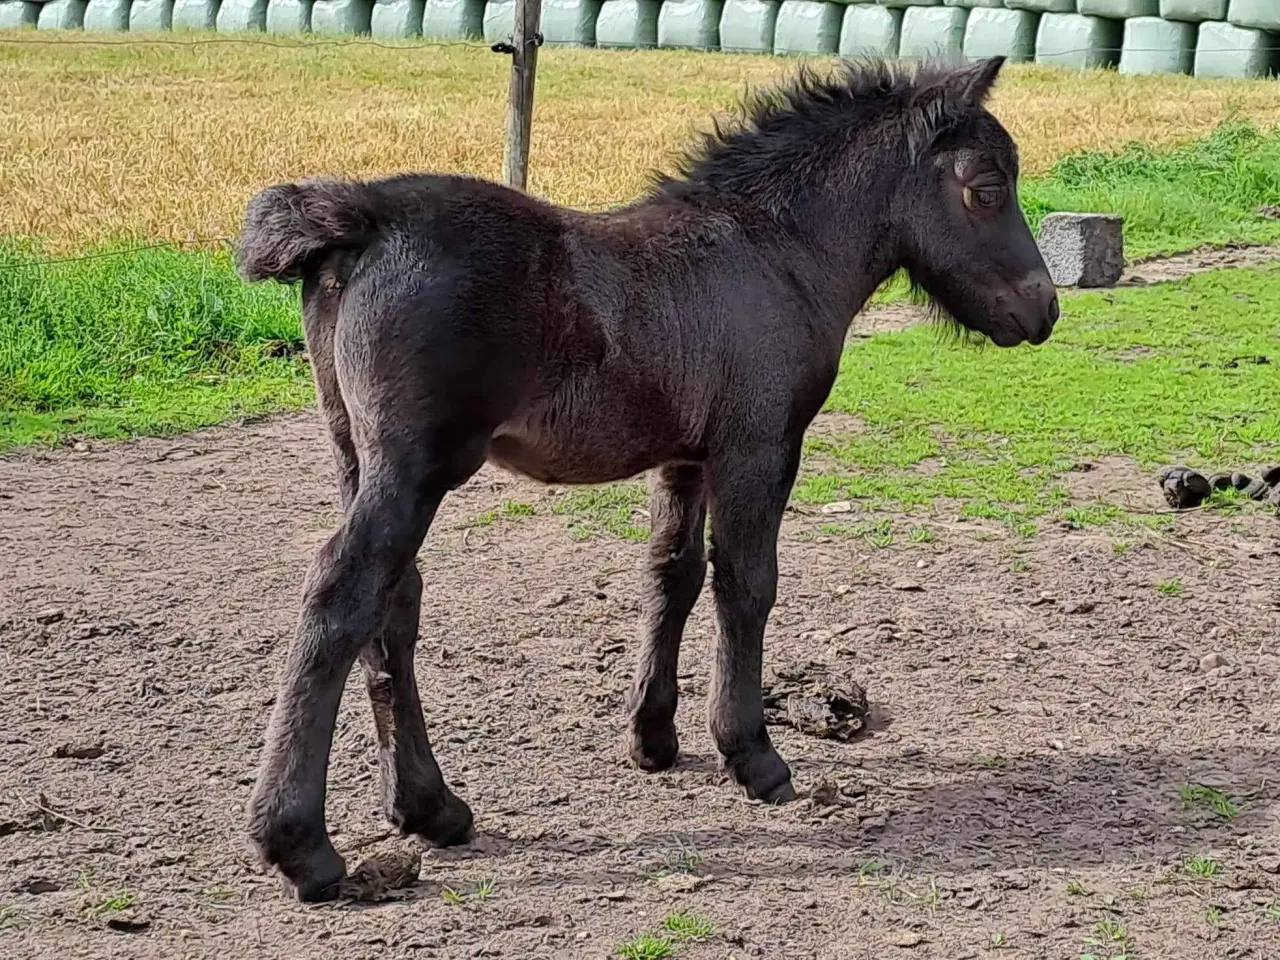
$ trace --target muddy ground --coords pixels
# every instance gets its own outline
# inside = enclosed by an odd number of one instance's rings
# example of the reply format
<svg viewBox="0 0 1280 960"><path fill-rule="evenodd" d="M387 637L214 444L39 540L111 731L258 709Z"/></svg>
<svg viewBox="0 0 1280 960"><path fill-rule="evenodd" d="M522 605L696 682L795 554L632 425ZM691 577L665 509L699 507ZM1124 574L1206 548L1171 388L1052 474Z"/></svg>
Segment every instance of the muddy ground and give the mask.
<svg viewBox="0 0 1280 960"><path fill-rule="evenodd" d="M1019 554L1000 531L938 514L938 541L876 549L864 540L822 536L819 515L789 513L781 549L781 598L766 641L769 663L811 659L848 671L868 688L871 729L850 745L774 729L806 800L770 809L742 800L719 773L702 717L712 623L705 595L686 637L680 715L683 757L676 772L647 777L625 762L621 702L630 671L640 544L607 538L575 543L546 490L488 468L447 503L419 560L427 585L417 672L445 775L476 810L480 838L470 850L426 853L419 883L382 905L297 906L253 861L241 836L243 814L304 568L338 518L330 461L312 413L180 437L0 458L0 664L0 956L170 958L601 957L680 910L710 919L714 933L679 947L679 956L799 958L988 957L1272 958L1280 949L1280 520L1180 516L1173 531L1118 553L1113 537L1095 530L1044 530ZM380 838L372 721L355 680L342 707L330 780L329 824L349 860L410 845ZM1111 494L1155 511L1164 507L1154 482L1120 462L1073 476L1076 495ZM534 504L537 515L475 527L466 522L510 498ZM1222 790L1233 807L1182 801L1187 783Z"/></svg>

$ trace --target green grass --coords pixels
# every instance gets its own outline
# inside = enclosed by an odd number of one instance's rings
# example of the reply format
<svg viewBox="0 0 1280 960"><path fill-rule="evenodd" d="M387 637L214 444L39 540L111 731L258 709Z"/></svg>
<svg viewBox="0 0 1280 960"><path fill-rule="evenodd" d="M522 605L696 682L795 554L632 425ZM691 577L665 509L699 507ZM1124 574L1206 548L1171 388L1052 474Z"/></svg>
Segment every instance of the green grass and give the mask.
<svg viewBox="0 0 1280 960"><path fill-rule="evenodd" d="M155 249L35 268L36 254L30 249L0 244L0 447L51 442L70 436L111 437L178 432L231 419L302 406L314 399L307 369L299 354L302 349L297 290L273 285L247 286L235 275L228 253Z"/></svg>
<svg viewBox="0 0 1280 960"><path fill-rule="evenodd" d="M701 942L711 937L715 931L714 922L695 914L678 912L669 915L664 919L660 931L640 933L631 937L619 944L613 955L621 960L664 960L677 954L684 945Z"/></svg>
<svg viewBox="0 0 1280 960"><path fill-rule="evenodd" d="M1274 371L1280 352L1280 271L1264 268L1216 272L1156 287L1070 295L1054 339L1043 348L1005 351L952 344L927 327L876 336L847 350L827 408L855 415L866 428L848 435L811 438L794 500L803 505L855 499L864 507L927 513L941 506L964 516L1002 521L1017 538L1030 537L1046 519L1074 525L1163 522L1134 516L1113 502L1073 502L1064 482L1072 465L1087 457L1128 456L1144 471L1175 459L1216 468L1280 454L1280 409L1272 402ZM241 283L227 253L162 248L41 265L35 246L0 243L0 448L78 438L161 434L303 406L313 399L300 330L296 288ZM1131 256L1231 240L1271 240L1280 237L1280 222L1257 216L1257 206L1280 199L1280 132L1260 133L1246 123L1227 123L1204 139L1162 154L1134 145L1115 153L1070 156L1023 188L1032 221L1049 209L1099 209L1123 212ZM630 483L572 491L555 499L552 512L569 517L572 536L645 539L643 484ZM931 541L937 533L915 519L896 534L892 526L829 523L827 533L860 537L872 548ZM474 526L530 515L529 505L510 503L471 521ZM1224 513L1257 508L1229 495L1212 501ZM1272 358L1268 366L1229 361L1254 354Z"/></svg>
<svg viewBox="0 0 1280 960"><path fill-rule="evenodd" d="M1267 243L1280 238L1280 221L1258 216L1259 207L1280 202L1280 132L1261 132L1248 121L1228 121L1204 138L1170 151L1157 152L1142 143L1131 143L1115 153L1087 153L1061 158L1045 177L1027 181L1020 191L1023 205L1034 227L1047 212L1061 211L1119 213L1125 217L1126 254L1132 259L1187 250L1205 244L1219 245L1231 242Z"/></svg>
<svg viewBox="0 0 1280 960"><path fill-rule="evenodd" d="M847 350L827 408L856 416L865 428L850 436L810 438L805 449L821 463L804 471L794 497L803 504L862 499L869 506L912 510L949 499L964 516L1005 520L1021 536L1032 532L1031 521L1051 515L1079 527L1122 519L1123 509L1108 502L1072 503L1063 478L1082 459L1114 455L1131 458L1145 471L1176 459L1213 466L1274 457L1280 449L1280 410L1271 400L1274 361L1280 361L1280 270L1265 268L1204 273L1173 284L1069 296L1055 338L1040 349L971 349L940 342L937 332L923 327L877 336ZM1234 357L1257 354L1273 358L1272 365L1228 364Z"/></svg>
<svg viewBox="0 0 1280 960"><path fill-rule="evenodd" d="M1233 820L1239 813L1239 807L1223 792L1214 788L1196 784L1185 784L1178 787L1181 809L1186 810L1205 808L1223 820Z"/></svg>
<svg viewBox="0 0 1280 960"><path fill-rule="evenodd" d="M1183 864L1183 871L1194 878L1201 879L1211 879L1220 873L1220 867L1216 860L1203 856L1194 856L1187 859Z"/></svg>

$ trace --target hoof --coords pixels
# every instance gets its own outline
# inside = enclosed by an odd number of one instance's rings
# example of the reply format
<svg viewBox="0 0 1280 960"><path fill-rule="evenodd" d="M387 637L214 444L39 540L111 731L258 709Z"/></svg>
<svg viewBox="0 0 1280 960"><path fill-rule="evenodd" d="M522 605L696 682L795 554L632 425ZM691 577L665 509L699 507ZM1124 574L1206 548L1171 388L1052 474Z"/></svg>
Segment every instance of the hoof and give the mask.
<svg viewBox="0 0 1280 960"><path fill-rule="evenodd" d="M281 852L255 840L255 844L264 863L278 871L299 902L312 903L332 901L338 897L340 884L346 875L345 862L325 836L323 842L306 852L292 851Z"/></svg>
<svg viewBox="0 0 1280 960"><path fill-rule="evenodd" d="M766 794L755 798L767 804L783 804L788 803L796 799L796 793L792 784L789 780L779 785Z"/></svg>
<svg viewBox="0 0 1280 960"><path fill-rule="evenodd" d="M734 780L744 788L748 798L770 804L781 804L795 799L796 794L791 782L791 772L787 765L773 749L767 752L755 754L743 761L727 761L726 766Z"/></svg>
<svg viewBox="0 0 1280 960"><path fill-rule="evenodd" d="M439 848L465 845L474 838L474 816L468 805L454 794L448 793L444 801L429 813L410 816L391 814L390 819L403 835L417 837L432 846Z"/></svg>
<svg viewBox="0 0 1280 960"><path fill-rule="evenodd" d="M678 737L674 725L670 724L660 729L634 730L631 736L629 755L633 762L643 771L653 773L670 769L676 764L679 751Z"/></svg>

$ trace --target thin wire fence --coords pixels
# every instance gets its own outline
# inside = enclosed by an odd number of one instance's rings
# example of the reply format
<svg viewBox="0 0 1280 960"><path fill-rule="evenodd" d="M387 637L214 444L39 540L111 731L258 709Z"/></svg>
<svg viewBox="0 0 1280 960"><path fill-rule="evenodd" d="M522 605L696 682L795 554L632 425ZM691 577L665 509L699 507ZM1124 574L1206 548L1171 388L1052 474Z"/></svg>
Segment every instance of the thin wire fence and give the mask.
<svg viewBox="0 0 1280 960"><path fill-rule="evenodd" d="M286 40L284 35L254 33L173 39L122 33L118 38L107 35L99 37L50 37L14 35L0 38L0 45L23 45L107 47L125 46L138 47L200 47L235 44L293 50L360 46L396 51L410 51L421 48L470 48L502 53L507 51L495 49L499 44L467 39L447 40L415 37L389 43L367 36L344 38L328 38L305 34L293 35L293 39ZM771 49L711 45L705 46L660 44L656 42L641 42L633 44L604 44L544 39L541 46L618 51L637 50L683 50L692 52L772 55ZM1051 57L1056 60L1085 54L1170 53L1169 47L1094 47L1055 49ZM1238 48L1205 48L1204 53L1241 53ZM846 55L834 52L799 55L837 59ZM1280 44L1253 48L1258 52L1280 52ZM940 50L941 55L960 52ZM1039 61L1043 66L1053 64Z"/></svg>

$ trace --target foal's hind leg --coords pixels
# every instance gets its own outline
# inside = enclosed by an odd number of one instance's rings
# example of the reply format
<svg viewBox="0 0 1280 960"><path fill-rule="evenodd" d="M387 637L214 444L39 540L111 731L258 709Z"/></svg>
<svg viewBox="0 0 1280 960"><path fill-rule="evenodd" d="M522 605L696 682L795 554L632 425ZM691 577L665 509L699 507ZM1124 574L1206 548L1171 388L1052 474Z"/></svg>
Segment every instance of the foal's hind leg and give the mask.
<svg viewBox="0 0 1280 960"><path fill-rule="evenodd" d="M391 596L382 630L361 648L360 657L379 744L380 787L385 816L405 834L412 833L440 846L467 841L471 836L472 814L468 807L448 790L432 754L417 689L413 659L418 633L423 582L414 562L409 564ZM337 381L333 348L332 314L317 309L308 315L308 338L321 409L328 422L344 516L350 512L359 489L359 461L352 438L350 418Z"/></svg>
<svg viewBox="0 0 1280 960"><path fill-rule="evenodd" d="M695 464L664 467L652 477L650 494L651 534L648 559L643 576L643 602L644 632L639 660L628 701L631 724L631 758L645 771L665 770L675 763L679 744L674 721L678 698L677 679L678 660L683 628L703 586L706 567L704 537L706 498L703 469Z"/></svg>
<svg viewBox="0 0 1280 960"><path fill-rule="evenodd" d="M781 803L794 798L790 770L773 747L764 722L761 687L764 627L777 595L777 538L785 505L798 467L798 452L766 447L736 455L731 461L715 463L710 483L713 586L717 609L718 633L709 703L709 726L728 773L755 799Z"/></svg>
<svg viewBox="0 0 1280 960"><path fill-rule="evenodd" d="M417 641L423 582L415 564L408 565L391 599L382 636L366 644L359 655L371 704L379 743L380 775L384 814L403 834L414 834L440 847L468 842L472 835L473 816L468 806L448 789L434 757L425 725L414 670L414 649Z"/></svg>
<svg viewBox="0 0 1280 960"><path fill-rule="evenodd" d="M326 775L337 709L348 672L361 648L377 635L445 493L478 469L484 458L484 442L444 447L407 438L385 442L377 452L374 468L364 470L345 522L316 557L307 578L301 615L267 733L261 771L249 807L249 833L265 860L275 866L293 883L300 900L333 898L346 867L326 835L324 816ZM460 804L438 780L423 802L445 811Z"/></svg>

